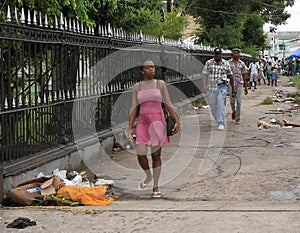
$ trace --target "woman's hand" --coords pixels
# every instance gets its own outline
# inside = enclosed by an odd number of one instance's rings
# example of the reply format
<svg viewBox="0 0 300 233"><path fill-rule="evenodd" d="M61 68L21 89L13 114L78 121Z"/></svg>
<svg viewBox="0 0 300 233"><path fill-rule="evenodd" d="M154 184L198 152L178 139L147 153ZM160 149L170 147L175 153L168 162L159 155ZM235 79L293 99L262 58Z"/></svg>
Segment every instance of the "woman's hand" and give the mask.
<svg viewBox="0 0 300 233"><path fill-rule="evenodd" d="M180 121L176 122L172 130L172 135L177 133L179 130L179 124L180 126L179 122Z"/></svg>
<svg viewBox="0 0 300 233"><path fill-rule="evenodd" d="M130 141L131 141L135 140L133 138L133 133L134 135L133 130L132 128L128 130L128 137Z"/></svg>

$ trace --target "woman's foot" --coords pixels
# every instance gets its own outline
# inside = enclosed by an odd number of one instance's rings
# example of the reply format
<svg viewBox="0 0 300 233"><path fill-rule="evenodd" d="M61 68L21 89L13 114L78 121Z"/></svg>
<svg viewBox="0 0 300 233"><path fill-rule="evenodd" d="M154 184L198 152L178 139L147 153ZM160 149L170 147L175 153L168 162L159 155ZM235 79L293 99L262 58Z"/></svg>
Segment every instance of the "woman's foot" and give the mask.
<svg viewBox="0 0 300 233"><path fill-rule="evenodd" d="M163 196L161 192L157 191L158 192L153 192L151 196L153 198L161 198Z"/></svg>
<svg viewBox="0 0 300 233"><path fill-rule="evenodd" d="M148 176L150 177L147 177L144 181L140 183L138 188L140 189L138 190L145 190L148 186L150 182L151 182L153 177L152 176Z"/></svg>

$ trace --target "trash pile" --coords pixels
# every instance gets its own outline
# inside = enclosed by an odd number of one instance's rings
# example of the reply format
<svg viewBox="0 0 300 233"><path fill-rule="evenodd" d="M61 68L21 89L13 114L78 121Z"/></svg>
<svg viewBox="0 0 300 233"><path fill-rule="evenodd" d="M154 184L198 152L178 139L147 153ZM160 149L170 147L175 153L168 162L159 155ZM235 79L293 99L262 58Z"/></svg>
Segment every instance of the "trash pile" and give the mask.
<svg viewBox="0 0 300 233"><path fill-rule="evenodd" d="M279 108L273 109L269 109L269 111L265 112L265 116L259 118L258 122L257 123L258 129L277 128L289 128L300 127L300 121L299 123L292 120L288 120L287 118L293 118L293 116L295 116L299 115L300 111L299 110L299 104L295 103L295 98L291 97L286 97L286 96L282 90L275 90L274 94L272 98L274 102L286 104L287 108L288 109ZM266 116L268 115L269 117Z"/></svg>
<svg viewBox="0 0 300 233"><path fill-rule="evenodd" d="M55 169L52 173L52 175L45 176L43 173L39 173L35 178L22 183L5 194L3 202L4 205L17 205L21 206L36 205L60 205L77 206L79 205L96 206L112 205L114 193L113 187L114 183L113 180L105 180L106 176L103 174L96 174L92 181L87 176L85 171L81 172L73 171L68 173L64 170Z"/></svg>

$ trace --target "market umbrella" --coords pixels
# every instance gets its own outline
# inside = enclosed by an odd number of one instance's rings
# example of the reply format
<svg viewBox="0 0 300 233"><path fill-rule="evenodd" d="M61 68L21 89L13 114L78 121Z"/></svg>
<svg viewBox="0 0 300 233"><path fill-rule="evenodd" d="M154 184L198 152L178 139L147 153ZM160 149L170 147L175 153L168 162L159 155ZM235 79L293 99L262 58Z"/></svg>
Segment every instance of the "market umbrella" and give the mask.
<svg viewBox="0 0 300 233"><path fill-rule="evenodd" d="M287 58L300 58L300 48L298 48L298 49L291 53Z"/></svg>

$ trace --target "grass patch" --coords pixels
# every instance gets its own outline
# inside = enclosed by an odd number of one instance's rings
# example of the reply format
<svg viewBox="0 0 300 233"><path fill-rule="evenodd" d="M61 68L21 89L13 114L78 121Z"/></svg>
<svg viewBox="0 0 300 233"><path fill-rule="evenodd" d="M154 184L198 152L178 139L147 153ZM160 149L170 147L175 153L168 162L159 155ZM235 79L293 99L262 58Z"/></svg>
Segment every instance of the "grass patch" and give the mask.
<svg viewBox="0 0 300 233"><path fill-rule="evenodd" d="M293 77L290 81L298 88L296 89L300 89L300 75L297 75L293 76Z"/></svg>
<svg viewBox="0 0 300 233"><path fill-rule="evenodd" d="M266 105L272 105L273 103L273 99L270 97L266 97L268 98L265 98L261 104Z"/></svg>
<svg viewBox="0 0 300 233"><path fill-rule="evenodd" d="M295 97L293 102L296 104L300 104L300 97L296 96L298 97Z"/></svg>
<svg viewBox="0 0 300 233"><path fill-rule="evenodd" d="M300 92L299 91L297 92L292 92L287 94L286 96L289 98L293 98L300 97Z"/></svg>
<svg viewBox="0 0 300 233"><path fill-rule="evenodd" d="M199 109L206 105L208 105L208 104L205 98L201 98L192 103L193 106L199 108Z"/></svg>

